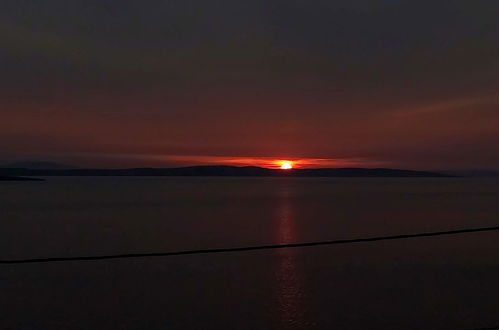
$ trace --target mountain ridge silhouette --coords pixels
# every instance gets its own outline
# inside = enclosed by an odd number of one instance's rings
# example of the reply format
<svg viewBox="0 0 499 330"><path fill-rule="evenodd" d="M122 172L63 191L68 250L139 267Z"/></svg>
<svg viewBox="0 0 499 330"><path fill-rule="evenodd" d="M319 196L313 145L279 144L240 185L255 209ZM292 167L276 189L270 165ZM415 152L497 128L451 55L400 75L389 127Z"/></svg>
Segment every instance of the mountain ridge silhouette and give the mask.
<svg viewBox="0 0 499 330"><path fill-rule="evenodd" d="M138 168L114 169L95 168L61 169L40 169L18 168L0 168L0 175L9 176L215 176L270 177L454 177L451 175L435 172L400 169L380 168L318 168L285 170L277 169L271 169L253 166L205 165L201 166L195 166L164 168L154 168L150 167Z"/></svg>

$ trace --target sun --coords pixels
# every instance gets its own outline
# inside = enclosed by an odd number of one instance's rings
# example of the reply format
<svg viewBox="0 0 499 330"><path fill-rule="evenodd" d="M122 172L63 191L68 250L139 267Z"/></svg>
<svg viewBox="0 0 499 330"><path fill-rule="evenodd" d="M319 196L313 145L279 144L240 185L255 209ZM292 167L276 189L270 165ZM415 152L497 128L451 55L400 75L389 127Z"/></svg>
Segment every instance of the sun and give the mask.
<svg viewBox="0 0 499 330"><path fill-rule="evenodd" d="M287 170L292 169L293 167L293 163L290 161L282 161L280 165L280 169Z"/></svg>

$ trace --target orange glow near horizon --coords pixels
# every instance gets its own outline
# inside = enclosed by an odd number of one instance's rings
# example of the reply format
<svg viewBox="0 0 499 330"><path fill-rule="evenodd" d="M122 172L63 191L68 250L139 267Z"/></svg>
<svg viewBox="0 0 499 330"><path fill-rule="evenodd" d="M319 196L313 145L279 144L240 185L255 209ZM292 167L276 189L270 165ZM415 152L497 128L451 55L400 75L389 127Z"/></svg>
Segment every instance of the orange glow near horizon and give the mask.
<svg viewBox="0 0 499 330"><path fill-rule="evenodd" d="M279 161L280 165L280 169L284 170L288 170L292 169L294 164L293 163L292 161L282 160L284 161Z"/></svg>
<svg viewBox="0 0 499 330"><path fill-rule="evenodd" d="M170 156L161 156L161 162L168 162L177 166L208 165L221 165L244 166L255 166L273 169L279 169L288 170L292 168L313 168L336 167L361 167L375 164L374 162L361 159L340 159L318 158L295 158L289 159L266 157L237 157L215 156L209 156L203 155L197 156L191 155L187 156L175 155ZM160 165L164 167L166 165Z"/></svg>

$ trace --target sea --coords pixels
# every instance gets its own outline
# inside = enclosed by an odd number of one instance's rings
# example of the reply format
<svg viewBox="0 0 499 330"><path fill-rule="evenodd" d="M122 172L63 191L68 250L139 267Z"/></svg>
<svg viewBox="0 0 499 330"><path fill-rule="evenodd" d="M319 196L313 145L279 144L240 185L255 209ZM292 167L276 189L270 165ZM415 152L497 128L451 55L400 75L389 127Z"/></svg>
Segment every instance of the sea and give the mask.
<svg viewBox="0 0 499 330"><path fill-rule="evenodd" d="M206 254L20 264L0 264L0 329L198 329L202 330L329 329L471 329L499 327L499 230L454 235L280 249ZM0 260L182 251L336 240L499 226L499 178L285 178L159 177L48 177L42 182L0 182Z"/></svg>

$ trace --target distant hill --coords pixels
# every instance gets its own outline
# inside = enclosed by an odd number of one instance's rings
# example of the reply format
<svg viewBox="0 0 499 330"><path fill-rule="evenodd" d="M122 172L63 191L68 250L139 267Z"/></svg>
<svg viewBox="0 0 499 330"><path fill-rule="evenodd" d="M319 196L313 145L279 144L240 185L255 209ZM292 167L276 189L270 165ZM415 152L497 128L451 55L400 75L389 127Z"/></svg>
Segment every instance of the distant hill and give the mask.
<svg viewBox="0 0 499 330"><path fill-rule="evenodd" d="M0 168L0 175L23 176L230 176L234 177L238 176L247 177L450 177L451 175L442 174L433 172L378 168L373 169L365 168L329 168L307 169L296 169L290 170L270 169L251 166L242 167L230 166L190 166L192 167L169 168L142 168L120 169L39 169L17 168Z"/></svg>
<svg viewBox="0 0 499 330"><path fill-rule="evenodd" d="M20 177L6 176L0 176L0 181L44 181L43 179L33 178Z"/></svg>
<svg viewBox="0 0 499 330"><path fill-rule="evenodd" d="M54 162L44 161L24 161L20 162L17 162L1 165L0 168L12 168L35 169L58 169L56 170L65 169L77 169L78 167L73 166Z"/></svg>

